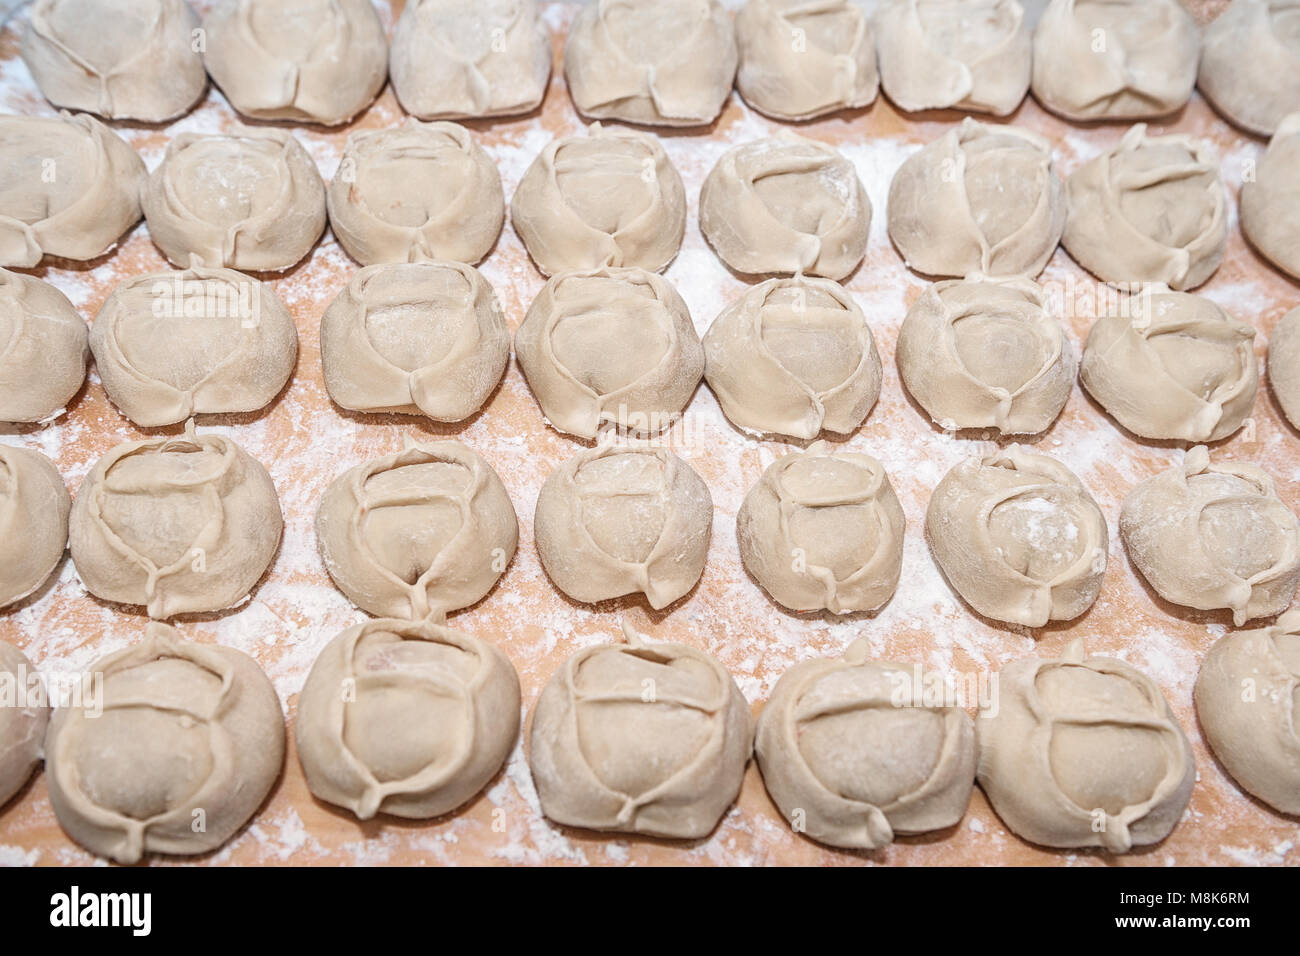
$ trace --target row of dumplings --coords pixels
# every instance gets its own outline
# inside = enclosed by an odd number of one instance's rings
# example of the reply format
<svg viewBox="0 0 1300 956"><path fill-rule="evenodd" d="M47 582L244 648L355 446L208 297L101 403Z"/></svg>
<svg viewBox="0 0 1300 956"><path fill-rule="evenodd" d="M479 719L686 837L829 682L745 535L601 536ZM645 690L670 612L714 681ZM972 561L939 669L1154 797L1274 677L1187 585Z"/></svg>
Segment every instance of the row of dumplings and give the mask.
<svg viewBox="0 0 1300 956"><path fill-rule="evenodd" d="M781 120L801 120L872 103L880 86L904 110L955 108L1007 116L1030 91L1051 111L1074 120L1157 118L1179 110L1196 85L1230 120L1253 132L1270 135L1300 97L1300 49L1291 4L1269 0L1237 0L1201 34L1178 0L1149 0L1137 6L1105 0L1051 0L1032 34L1022 5L1014 0L884 0L873 22L853 0L748 0L733 18L717 0L595 0L579 10L569 31L563 64L571 99L584 116L666 126L700 126L717 119L734 85L753 108ZM45 97L59 107L157 123L180 116L201 97L209 74L238 112L255 119L341 124L365 109L391 75L394 92L407 113L427 119L525 114L542 103L551 73L551 43L533 0L408 0L395 28L391 50L371 0L219 0L201 24L185 0L36 0L22 42L22 54Z"/></svg>

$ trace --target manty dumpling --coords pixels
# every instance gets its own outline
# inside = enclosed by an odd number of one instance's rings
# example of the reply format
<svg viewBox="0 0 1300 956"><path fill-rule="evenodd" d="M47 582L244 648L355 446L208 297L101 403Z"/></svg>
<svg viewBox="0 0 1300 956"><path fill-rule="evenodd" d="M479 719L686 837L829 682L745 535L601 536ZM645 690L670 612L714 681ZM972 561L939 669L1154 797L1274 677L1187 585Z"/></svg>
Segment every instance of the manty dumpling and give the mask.
<svg viewBox="0 0 1300 956"><path fill-rule="evenodd" d="M85 381L89 356L89 331L84 320L64 294L53 286L35 277L0 269L0 360L0 423L46 422L60 414L79 391Z"/></svg>
<svg viewBox="0 0 1300 956"><path fill-rule="evenodd" d="M899 330L896 349L897 362L904 386L937 424L946 429L995 428L1004 434L1039 434L1057 419L1069 398L1079 361L1060 321L1049 312L1049 299L1043 288L1029 279L1016 277L1000 279L980 277L929 285L909 310Z"/></svg>
<svg viewBox="0 0 1300 956"><path fill-rule="evenodd" d="M593 0L583 5L570 26L564 54L564 70L572 103L582 115L595 119L612 119L657 126L701 126L716 120L730 94L737 68L738 56L731 16L718 0Z"/></svg>
<svg viewBox="0 0 1300 956"><path fill-rule="evenodd" d="M1099 593L1107 562L1109 536L1105 519L1095 500L1075 474L1057 460L1013 445L1002 451L967 459L950 470L933 492L926 512L926 533L936 562L953 588L977 612L996 621L1041 628L1050 621L1075 619L1094 603Z"/></svg>
<svg viewBox="0 0 1300 956"><path fill-rule="evenodd" d="M197 434L191 419L183 435L159 437L120 444L101 457L85 478L74 500L70 521L70 553L87 591L103 600L146 607L151 618L166 619L178 615L225 610L243 602L275 558L284 524L275 488L265 468L231 440L214 433Z"/></svg>
<svg viewBox="0 0 1300 956"><path fill-rule="evenodd" d="M9 643L0 641L0 679L17 690L13 705L0 707L0 809L21 790L43 759L45 737L51 711L46 693L37 672L23 653Z"/></svg>
<svg viewBox="0 0 1300 956"><path fill-rule="evenodd" d="M95 259L112 249L122 236L141 219L141 190L148 174L144 162L133 148L110 129L89 115L61 113L58 117L0 116L0 267L35 268L45 255L82 261Z"/></svg>
<svg viewBox="0 0 1300 956"><path fill-rule="evenodd" d="M1063 848L1099 847L1116 854L1162 841L1179 822L1190 798L1196 775L1191 747L1159 688L1145 674L1120 659L1086 654L1081 638L1076 640L1057 658L1024 658L1005 665L998 673L998 700L980 715L978 781L999 817L1018 836L1044 846Z"/></svg>
<svg viewBox="0 0 1300 956"><path fill-rule="evenodd" d="M636 833L676 839L700 839L711 833L738 795L753 743L753 722L748 704L730 675L713 656L686 644L648 644L624 625L628 643L587 647L566 660L543 688L532 716L529 762L543 812L557 824L588 829Z"/></svg>
<svg viewBox="0 0 1300 956"><path fill-rule="evenodd" d="M889 600L897 587L901 569L906 518L883 465L870 455L815 442L807 450L788 453L768 467L746 496L737 515L737 535L743 566L778 603L796 612L827 610L839 614L876 610Z"/></svg>
<svg viewBox="0 0 1300 956"><path fill-rule="evenodd" d="M1253 247L1278 268L1292 277L1300 278L1300 111L1288 115L1280 123L1267 148L1241 186L1239 211L1242 231Z"/></svg>
<svg viewBox="0 0 1300 956"><path fill-rule="evenodd" d="M841 657L809 659L793 666L777 682L757 721L755 752L767 791L795 831L832 846L854 849L878 849L891 843L895 836L937 831L957 824L964 815L974 783L977 755L974 723L963 709L919 700L912 666L871 661L867 639L858 639Z"/></svg>
<svg viewBox="0 0 1300 956"><path fill-rule="evenodd" d="M749 274L806 274L841 280L853 272L865 255L873 208L852 163L832 147L785 131L776 136L743 144L726 152L707 176L700 195L700 224L703 234L723 262L737 272Z"/></svg>
<svg viewBox="0 0 1300 956"><path fill-rule="evenodd" d="M1198 76L1198 87L1207 100L1222 114L1239 127L1262 136L1273 135L1284 117L1300 106L1300 4L1293 0L1233 0L1229 7L1205 27Z"/></svg>
<svg viewBox="0 0 1300 956"><path fill-rule="evenodd" d="M1050 0L1034 31L1032 90L1039 102L1051 111L1074 121L1155 118L1177 112L1189 99L1196 81L1200 41L1195 20L1178 0Z"/></svg>
<svg viewBox="0 0 1300 956"><path fill-rule="evenodd" d="M1181 134L1150 136L1144 123L1128 129L1118 146L1090 160L1066 179L1068 214L1062 242L1069 255L1104 282L1120 284L1162 283L1177 291L1189 290L1205 282L1221 264L1227 237L1227 200L1218 165L1201 141Z"/></svg>
<svg viewBox="0 0 1300 956"><path fill-rule="evenodd" d="M512 199L510 220L540 271L547 275L605 266L642 268L654 272L664 269L678 253L685 230L686 200L683 183L656 136L594 123L585 135L554 139L528 167Z"/></svg>
<svg viewBox="0 0 1300 956"><path fill-rule="evenodd" d="M1267 372L1272 391L1288 421L1296 428L1300 428L1300 306L1283 315L1275 326L1269 340L1267 363Z"/></svg>
<svg viewBox="0 0 1300 956"><path fill-rule="evenodd" d="M969 118L908 158L894 175L889 192L887 219L890 236L909 267L925 274L962 277L975 273L993 276L1016 275L1036 276L1055 252L1067 219L1062 183L1055 171L1049 142L1036 134L1013 127L981 123Z"/></svg>
<svg viewBox="0 0 1300 956"><path fill-rule="evenodd" d="M0 444L0 609L33 595L50 577L62 559L67 546L71 500L62 478L52 462L38 451L20 447ZM4 803L3 784L0 780L0 803Z"/></svg>
<svg viewBox="0 0 1300 956"><path fill-rule="evenodd" d="M461 262L425 262L380 264L359 270L327 308L321 319L320 344L325 385L331 399L345 409L374 413L389 412L425 416L441 422L459 422L479 412L495 390L509 362L510 339L503 309L493 289L478 270Z"/></svg>
<svg viewBox="0 0 1300 956"><path fill-rule="evenodd" d="M907 112L950 108L1008 116L1018 107L1029 90L1031 70L1031 42L1029 22L1018 0L887 0L879 7L875 24L879 40L881 83L890 100Z"/></svg>
<svg viewBox="0 0 1300 956"><path fill-rule="evenodd" d="M162 123L189 111L207 88L207 76L197 41L198 18L186 0L37 0L31 7L21 46L22 56L43 95L58 107L97 114L110 119Z"/></svg>
<svg viewBox="0 0 1300 956"><path fill-rule="evenodd" d="M862 424L880 395L882 364L865 317L849 291L826 279L797 276L785 279L773 279L753 287L717 317L703 339L706 360L705 377L728 419L739 428L762 434L782 435L804 440L816 438L823 430L848 435Z"/></svg>
<svg viewBox="0 0 1300 956"><path fill-rule="evenodd" d="M519 734L520 688L516 672L504 654L487 641L433 623L384 619L368 621L345 630L326 645L311 668L298 700L295 733L298 756L313 796L346 809L363 821L382 813L412 819L430 819L453 811L474 797L502 767Z"/></svg>
<svg viewBox="0 0 1300 956"><path fill-rule="evenodd" d="M1126 298L1113 313L1099 317L1090 331L1084 350L1080 379L1087 391L1124 427L1142 438L1196 442L1216 441L1238 430L1252 410L1258 387L1258 367L1253 348L1255 329L1231 318L1214 303L1204 297L1149 287L1138 295Z"/></svg>
<svg viewBox="0 0 1300 956"><path fill-rule="evenodd" d="M1125 498L1119 521L1120 534L1135 566L1160 596L1171 603L1202 610L1230 609L1237 627L1252 619L1276 615L1288 608L1300 579L1300 522L1278 496L1272 478L1260 468L1243 462L1211 462L1207 448L1198 445L1187 452L1183 461L1135 486Z"/></svg>
<svg viewBox="0 0 1300 956"><path fill-rule="evenodd" d="M441 621L447 613L475 604L493 588L515 554L519 529L512 503L498 475L482 457L461 442L450 440L420 444L410 442L403 451L358 465L339 476L328 487L317 510L316 532L327 571L340 590L363 610L381 617Z"/></svg>
<svg viewBox="0 0 1300 956"><path fill-rule="evenodd" d="M533 302L515 336L515 350L521 368L547 420L558 430L586 439L595 438L603 424L650 435L671 426L681 415L704 373L704 353L685 302L667 280L643 269L599 269L565 273L550 279Z"/></svg>
<svg viewBox="0 0 1300 956"><path fill-rule="evenodd" d="M573 600L588 604L636 593L644 594L652 609L661 610L689 593L701 577L707 556L713 516L712 498L704 481L686 462L663 447L640 443L623 445L610 443L584 450L556 467L543 485L537 500L534 523L538 556L552 583Z"/></svg>
<svg viewBox="0 0 1300 956"><path fill-rule="evenodd" d="M805 120L846 108L867 107L876 97L879 83L876 65L876 43L866 11L853 0L749 0L736 14L735 27L740 60L735 84L740 94L751 107L776 119Z"/></svg>

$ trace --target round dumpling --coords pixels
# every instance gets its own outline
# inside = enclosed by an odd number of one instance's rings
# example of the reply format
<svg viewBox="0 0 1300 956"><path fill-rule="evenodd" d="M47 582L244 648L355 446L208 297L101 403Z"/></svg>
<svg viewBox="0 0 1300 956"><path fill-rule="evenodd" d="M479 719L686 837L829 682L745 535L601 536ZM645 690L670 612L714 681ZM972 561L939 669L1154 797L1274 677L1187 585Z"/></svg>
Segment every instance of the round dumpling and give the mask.
<svg viewBox="0 0 1300 956"><path fill-rule="evenodd" d="M1229 7L1204 29L1197 84L1202 94L1223 116L1242 128L1262 136L1273 135L1284 117L1300 106L1300 6L1292 0L1233 0Z"/></svg>
<svg viewBox="0 0 1300 956"><path fill-rule="evenodd" d="M46 422L60 415L80 390L85 380L90 353L88 344L89 332L85 322L64 294L51 285L37 278L0 269L0 342L6 343L0 355L0 423Z"/></svg>
<svg viewBox="0 0 1300 956"><path fill-rule="evenodd" d="M67 546L71 500L62 478L52 462L38 451L0 444L0 609L31 596L42 587L61 562ZM4 802L4 782L0 773L0 803ZM6 708L0 705L0 717Z"/></svg>
<svg viewBox="0 0 1300 956"><path fill-rule="evenodd" d="M1269 340L1267 364L1268 378L1274 395L1287 419L1293 427L1300 428L1300 307L1285 314L1275 327Z"/></svg>
<svg viewBox="0 0 1300 956"><path fill-rule="evenodd" d="M22 652L8 643L0 641L0 680L15 688L15 706L0 707L0 809L21 790L43 759L45 737L51 711L47 696L36 672Z"/></svg>
<svg viewBox="0 0 1300 956"><path fill-rule="evenodd" d="M1240 188L1240 220L1243 233L1253 247L1278 268L1293 277L1300 278L1300 178L1296 175L1300 166L1300 111L1289 115L1282 120L1268 146Z"/></svg>

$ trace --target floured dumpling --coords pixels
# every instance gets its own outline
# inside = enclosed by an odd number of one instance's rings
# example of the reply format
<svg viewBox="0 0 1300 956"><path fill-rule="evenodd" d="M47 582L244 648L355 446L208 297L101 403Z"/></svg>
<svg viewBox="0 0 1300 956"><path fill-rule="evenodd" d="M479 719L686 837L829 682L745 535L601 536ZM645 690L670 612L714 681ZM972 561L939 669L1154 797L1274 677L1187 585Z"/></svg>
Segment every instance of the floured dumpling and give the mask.
<svg viewBox="0 0 1300 956"><path fill-rule="evenodd" d="M1190 290L1206 281L1222 262L1227 235L1226 195L1217 165L1202 142L1184 135L1148 136L1146 124L1137 124L1126 133L1117 147L1094 158L1069 176L1066 185L1068 215L1062 241L1067 251L1079 264L1104 281L1118 284L1163 283L1178 291Z"/></svg>
<svg viewBox="0 0 1300 956"><path fill-rule="evenodd" d="M511 203L511 221L540 271L547 275L606 266L663 270L677 254L684 236L687 200L681 178L656 137L648 134L594 123L586 135L553 140L531 164L521 180Z"/></svg>
<svg viewBox="0 0 1300 956"><path fill-rule="evenodd" d="M380 619L350 627L327 644L314 663L299 697L295 729L297 752L311 793L319 799L345 808L363 821L382 813L410 819L432 819L455 810L474 797L501 769L518 736L521 697L518 676L506 656L487 641L432 623Z"/></svg>
<svg viewBox="0 0 1300 956"><path fill-rule="evenodd" d="M38 0L32 6L22 40L22 56L43 95L58 107L94 113L109 118L161 123L186 113L199 99L207 87L207 76L197 43L198 17L185 0Z"/></svg>
<svg viewBox="0 0 1300 956"><path fill-rule="evenodd" d="M330 225L338 241L351 256L364 265L391 262L414 262L420 259L442 259L473 264L485 258L495 244L505 219L504 194L500 176L490 157L461 126L451 123L422 123L409 117L400 126L350 134L338 171L326 192Z"/></svg>
<svg viewBox="0 0 1300 956"><path fill-rule="evenodd" d="M1231 318L1211 300L1191 294L1156 289L1125 299L1116 313L1100 317L1091 328L1084 350L1080 381L1090 394L1124 427L1142 438L1193 442L1216 441L1237 431L1251 413L1258 387L1258 369L1253 347L1255 329Z"/></svg>
<svg viewBox="0 0 1300 956"><path fill-rule="evenodd" d="M872 213L871 204L852 163L830 146L783 131L778 136L746 143L725 153L705 179L700 198L700 223L703 234L726 265L738 272L750 274L807 274L840 280L852 273L865 255Z"/></svg>
<svg viewBox="0 0 1300 956"><path fill-rule="evenodd" d="M1199 35L1195 20L1178 0L1050 0L1034 31L1032 92L1044 107L1070 120L1157 118L1175 112L1188 102L1196 80L1199 52Z"/></svg>
<svg viewBox="0 0 1300 956"><path fill-rule="evenodd" d="M47 581L62 559L67 545L71 500L62 478L52 462L36 450L0 444L0 608L9 606L33 594ZM4 781L0 779L0 805L4 802Z"/></svg>
<svg viewBox="0 0 1300 956"><path fill-rule="evenodd" d="M703 340L706 359L705 376L728 419L738 427L759 433L811 440L824 430L848 435L862 424L880 395L883 368L871 331L850 292L830 280L798 276L786 279L773 279L754 287L715 319Z"/></svg>
<svg viewBox="0 0 1300 956"><path fill-rule="evenodd" d="M371 266L357 271L320 318L320 345L325 384L331 399L343 408L362 412L424 415L436 421L458 422L479 412L497 387L509 361L510 337L502 307L492 287L474 267L455 262L414 262Z"/></svg>
<svg viewBox="0 0 1300 956"><path fill-rule="evenodd" d="M1300 430L1300 307L1285 314L1274 328L1268 344L1267 369L1268 377L1273 393L1288 421Z"/></svg>
<svg viewBox="0 0 1300 956"><path fill-rule="evenodd" d="M749 0L736 14L735 27L740 60L736 81L738 91L751 107L776 119L805 120L843 109L866 107L876 98L879 82L876 65L876 41L864 9L852 0Z"/></svg>
<svg viewBox="0 0 1300 956"><path fill-rule="evenodd" d="M730 93L737 69L738 56L731 16L718 0L592 0L581 7L570 28L564 53L564 69L571 99L578 111L587 117L675 127L706 125L718 117Z"/></svg>
<svg viewBox="0 0 1300 956"><path fill-rule="evenodd" d="M1175 604L1200 610L1231 609L1237 627L1252 619L1276 615L1287 608L1300 580L1300 522L1277 495L1272 478L1258 466L1239 462L1212 463L1204 445L1189 449L1181 463L1138 484L1124 499L1119 529L1133 563L1161 597Z"/></svg>
<svg viewBox="0 0 1300 956"><path fill-rule="evenodd" d="M728 672L713 656L685 644L647 644L624 624L627 643L586 647L566 660L543 688L533 713L528 758L543 813L557 824L594 830L628 832L677 839L700 839L710 834L737 797L752 750L753 724L749 706Z"/></svg>
<svg viewBox="0 0 1300 956"><path fill-rule="evenodd" d="M1066 848L1100 847L1114 854L1162 841L1182 818L1196 778L1192 749L1159 688L1142 671L1114 658L1086 654L1081 638L1074 640L1058 658L1022 658L998 671L998 701L980 714L978 781L999 817L1018 836L1044 846Z"/></svg>
<svg viewBox="0 0 1300 956"><path fill-rule="evenodd" d="M140 193L147 176L146 166L133 148L111 130L89 115L62 114L52 118L0 116L0 267L34 268L46 255L82 261L95 259L112 249L121 237L141 219Z"/></svg>
<svg viewBox="0 0 1300 956"><path fill-rule="evenodd" d="M0 681L11 681L13 686L23 694L22 705L0 706L0 809L21 790L43 759L45 737L51 710L37 671L22 652L8 643L0 641Z"/></svg>
<svg viewBox="0 0 1300 956"><path fill-rule="evenodd" d="M531 305L514 338L517 360L547 420L558 430L587 439L596 437L603 423L645 434L660 432L680 418L704 372L704 353L686 304L670 283L656 274L638 269L602 268L590 271L570 272L552 278Z"/></svg>
<svg viewBox="0 0 1300 956"><path fill-rule="evenodd" d="M889 234L908 266L924 274L963 277L976 272L992 276L1019 275L1035 276L1042 271L1058 245L1067 218L1062 184L1054 169L1050 144L1039 135L1013 127L981 123L969 118L905 160L890 184L887 218Z"/></svg>
<svg viewBox="0 0 1300 956"><path fill-rule="evenodd" d="M57 708L46 741L46 765L50 799L61 827L74 841L93 853L128 865L148 854L188 855L212 851L230 840L259 809L282 770L285 743L284 717L277 694L256 660L233 648L187 641L172 627L151 621L140 642L98 660L90 669L103 682L97 701Z"/></svg>
<svg viewBox="0 0 1300 956"><path fill-rule="evenodd" d="M252 412L267 406L283 389L296 366L298 341L293 318L268 285L231 270L199 268L132 277L117 287L102 306L92 326L90 340L98 373L110 400L132 421L147 428L177 423L199 414Z"/></svg>
<svg viewBox="0 0 1300 956"><path fill-rule="evenodd" d="M395 27L391 51L390 74L394 92L405 112L422 119L456 119L512 115L530 112L541 104L549 83L552 58L550 33L539 17L536 0L407 0Z"/></svg>
<svg viewBox="0 0 1300 956"><path fill-rule="evenodd" d="M363 610L381 617L442 620L448 612L474 605L492 589L515 553L518 537L517 517L503 483L489 464L465 444L451 440L418 444L410 442L404 451L357 465L334 480L323 495L316 515L316 532L326 567L338 588Z"/></svg>
<svg viewBox="0 0 1300 956"><path fill-rule="evenodd" d="M1284 118L1257 164L1241 186L1239 211L1242 231L1253 247L1278 268L1293 277L1300 278L1300 174L1300 111Z"/></svg>
<svg viewBox="0 0 1300 956"><path fill-rule="evenodd" d="M932 494L926 513L926 533L935 561L958 594L979 614L999 621L1036 628L1058 620L1070 620L1084 613L1097 599L1106 567L1109 542L1107 526L1100 508L1076 475L1055 459L1013 445L989 455L967 459L950 470Z"/></svg>
<svg viewBox="0 0 1300 956"><path fill-rule="evenodd" d="M834 449L823 442L815 442L806 450L789 453L768 467L746 496L736 518L740 554L745 568L779 604L797 612L827 610L839 614L875 610L889 600L899 583L905 527L904 514L885 469L877 459L863 453Z"/></svg>
<svg viewBox="0 0 1300 956"><path fill-rule="evenodd" d="M191 419L183 435L158 437L120 444L99 459L81 485L73 504L70 521L70 551L86 590L102 600L131 605L145 605L151 618L165 619L184 614L220 611L242 603L273 561L280 542L283 520L275 488L265 468L229 439L216 433L196 434Z"/></svg>
<svg viewBox="0 0 1300 956"><path fill-rule="evenodd" d="M623 445L606 444L582 451L555 468L542 487L536 505L534 527L539 558L552 583L573 600L588 604L642 592L653 609L663 609L691 591L701 576L706 561L713 516L712 498L703 480L686 462L662 447L645 444Z"/></svg>
<svg viewBox="0 0 1300 956"><path fill-rule="evenodd" d="M1206 27L1203 34L1198 80L1199 90L1218 111L1238 126L1262 136L1273 134L1285 116L1300 107L1300 4L1293 0L1233 0L1229 7Z"/></svg>
<svg viewBox="0 0 1300 956"><path fill-rule="evenodd" d="M980 278L942 282L929 286L910 308L899 330L895 354L904 386L935 422L945 429L995 428L1004 434L1039 434L1057 419L1069 398L1079 361L1060 321L1048 311L1048 297L1043 288L1027 278L997 279Z"/></svg>
<svg viewBox="0 0 1300 956"><path fill-rule="evenodd" d="M881 84L892 102L907 111L955 108L1003 116L1014 112L1029 91L1031 68L1031 44L1029 23L1018 0L886 0L877 12L876 27L879 37Z"/></svg>
<svg viewBox="0 0 1300 956"><path fill-rule="evenodd" d="M913 666L871 661L868 640L860 637L841 657L809 659L790 668L777 682L758 719L754 750L766 789L793 830L832 846L854 849L878 849L892 843L895 836L942 830L958 823L964 815L974 783L977 756L974 724L963 708L927 703L915 683Z"/></svg>
<svg viewBox="0 0 1300 956"><path fill-rule="evenodd" d="M1201 665L1195 687L1196 710L1202 730L1213 753L1242 788L1280 812L1300 816L1300 722L1295 718L1300 709L1300 610L1284 612L1275 625L1256 630L1231 632L1214 643Z"/></svg>
<svg viewBox="0 0 1300 956"><path fill-rule="evenodd" d="M202 21L206 40L204 63L213 80L237 112L256 119L339 125L353 118L375 100L387 78L388 52L386 32L371 0L219 0Z"/></svg>
<svg viewBox="0 0 1300 956"><path fill-rule="evenodd" d="M0 269L0 342L4 343L0 348L0 422L11 423L45 422L60 415L85 382L89 353L87 325L66 296L53 286L37 278Z"/></svg>
<svg viewBox="0 0 1300 956"><path fill-rule="evenodd" d="M325 186L309 154L291 133L275 128L244 128L231 135L179 134L168 143L164 158L142 189L142 202L151 237L170 262L179 269L197 265L253 271L282 271L296 264L309 253L325 229L326 217Z"/></svg>

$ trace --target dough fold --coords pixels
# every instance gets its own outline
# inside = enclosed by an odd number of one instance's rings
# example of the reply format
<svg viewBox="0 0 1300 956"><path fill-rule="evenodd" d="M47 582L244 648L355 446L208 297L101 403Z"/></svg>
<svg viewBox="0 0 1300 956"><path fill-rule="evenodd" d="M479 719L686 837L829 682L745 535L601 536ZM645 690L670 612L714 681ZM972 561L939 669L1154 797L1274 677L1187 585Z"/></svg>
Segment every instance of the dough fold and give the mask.
<svg viewBox="0 0 1300 956"><path fill-rule="evenodd" d="M1295 0L1233 0L1226 10L1204 28L1197 84L1202 94L1222 115L1241 128L1261 136L1272 136L1285 116L1300 106L1300 4Z"/></svg>
<svg viewBox="0 0 1300 956"><path fill-rule="evenodd" d="M38 451L0 444L0 609L25 599L42 587L61 562L67 545L71 500L62 478L52 462ZM0 773L0 804L4 803L3 773ZM0 718L5 708L0 707Z"/></svg>
<svg viewBox="0 0 1300 956"><path fill-rule="evenodd" d="M1253 247L1280 270L1295 278L1300 278L1300 187L1296 182L1296 171L1300 166L1300 112L1294 112L1280 121L1277 130L1253 171L1241 186L1239 211L1242 231Z"/></svg>
<svg viewBox="0 0 1300 956"><path fill-rule="evenodd" d="M0 680L12 681L17 693L23 694L23 706L0 707L0 809L19 792L42 762L44 754L44 742L51 711L40 675L22 652L8 643L0 642Z"/></svg>
<svg viewBox="0 0 1300 956"><path fill-rule="evenodd" d="M61 414L80 390L85 380L90 353L88 344L89 332L85 322L67 297L53 286L37 278L0 269L0 339L4 344L0 351L0 422L13 423L46 422Z"/></svg>

